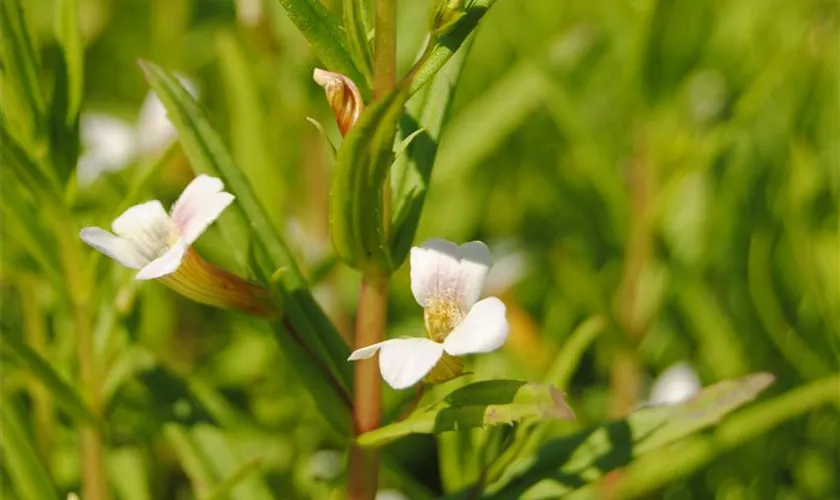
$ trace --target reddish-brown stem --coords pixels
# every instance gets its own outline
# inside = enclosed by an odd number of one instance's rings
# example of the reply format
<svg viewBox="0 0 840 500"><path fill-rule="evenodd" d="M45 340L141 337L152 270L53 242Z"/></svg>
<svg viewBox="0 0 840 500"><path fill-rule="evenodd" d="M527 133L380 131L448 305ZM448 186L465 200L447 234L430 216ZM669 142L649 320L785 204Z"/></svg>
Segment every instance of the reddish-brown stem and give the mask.
<svg viewBox="0 0 840 500"><path fill-rule="evenodd" d="M355 389L353 414L355 435L379 428L381 419L381 380L376 357L355 362ZM385 325L387 314L387 295L388 283L387 278L370 279L364 278L362 284L356 326L355 347L359 348L379 342L384 339ZM350 451L348 494L349 499L373 499L377 489L378 479L378 455L374 449L362 449L354 444Z"/></svg>

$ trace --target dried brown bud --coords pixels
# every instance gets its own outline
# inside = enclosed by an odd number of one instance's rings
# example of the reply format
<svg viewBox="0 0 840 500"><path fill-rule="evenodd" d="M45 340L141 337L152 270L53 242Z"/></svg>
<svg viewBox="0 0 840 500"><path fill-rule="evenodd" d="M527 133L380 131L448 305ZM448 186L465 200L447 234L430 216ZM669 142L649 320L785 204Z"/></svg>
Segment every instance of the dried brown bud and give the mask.
<svg viewBox="0 0 840 500"><path fill-rule="evenodd" d="M353 81L344 75L316 68L313 73L313 78L316 83L323 87L336 119L339 129L343 137L358 119L364 108L364 103L357 87Z"/></svg>

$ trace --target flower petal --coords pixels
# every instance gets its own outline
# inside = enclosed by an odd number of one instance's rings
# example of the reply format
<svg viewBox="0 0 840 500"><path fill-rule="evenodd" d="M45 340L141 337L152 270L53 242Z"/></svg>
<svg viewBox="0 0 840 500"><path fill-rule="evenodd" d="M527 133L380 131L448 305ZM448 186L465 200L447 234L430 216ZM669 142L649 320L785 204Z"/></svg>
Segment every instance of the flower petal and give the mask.
<svg viewBox="0 0 840 500"><path fill-rule="evenodd" d="M142 254L148 263L159 257L169 246L169 240L172 230L171 222L163 207L159 201L153 200L129 208L113 221L112 228L116 235L133 243L138 252Z"/></svg>
<svg viewBox="0 0 840 500"><path fill-rule="evenodd" d="M145 258L143 254L139 252L133 243L129 241L116 236L98 227L87 227L82 229L79 236L87 244L111 258L130 268L139 269L149 263L149 259Z"/></svg>
<svg viewBox="0 0 840 500"><path fill-rule="evenodd" d="M179 228L188 245L194 242L234 199L234 195L222 191L224 186L220 179L201 174L195 178L185 189L182 194L173 206L172 213L172 219Z"/></svg>
<svg viewBox="0 0 840 500"><path fill-rule="evenodd" d="M431 340L423 338L400 338L389 340L381 343L379 360L381 376L393 389L405 389L420 381L435 365L443 355L443 346Z"/></svg>
<svg viewBox="0 0 840 500"><path fill-rule="evenodd" d="M479 298L491 261L490 252L486 245L478 240L458 246L451 242L440 239L430 239L419 247L412 247L410 256L411 278L411 287L415 298L420 306L427 307L433 300L458 301L464 311L468 310Z"/></svg>
<svg viewBox="0 0 840 500"><path fill-rule="evenodd" d="M375 344L355 350L351 354L348 358L348 361L353 361L370 358L380 349L384 342L380 342Z"/></svg>
<svg viewBox="0 0 840 500"><path fill-rule="evenodd" d="M506 318L506 308L502 301L495 297L489 297L478 302L472 307L467 315L463 320L446 338L443 344L445 351L454 356L458 356L473 353L484 353L493 351L501 347L506 341L509 327Z"/></svg>
<svg viewBox="0 0 840 500"><path fill-rule="evenodd" d="M142 268L135 278L138 280L143 280L156 279L174 273L180 266L186 252L188 246L183 236L168 250L161 256Z"/></svg>

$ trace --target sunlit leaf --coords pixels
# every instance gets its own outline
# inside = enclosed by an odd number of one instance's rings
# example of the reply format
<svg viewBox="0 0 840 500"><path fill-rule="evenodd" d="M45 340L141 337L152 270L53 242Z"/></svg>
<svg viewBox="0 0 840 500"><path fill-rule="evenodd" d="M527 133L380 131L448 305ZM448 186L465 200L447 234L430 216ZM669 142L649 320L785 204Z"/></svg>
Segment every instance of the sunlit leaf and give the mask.
<svg viewBox="0 0 840 500"><path fill-rule="evenodd" d="M364 97L369 98L369 92L363 83L367 81L356 66L349 51L346 36L338 21L319 0L279 0L289 18L297 27L309 42L317 56L329 70L344 74L360 85L360 89Z"/></svg>
<svg viewBox="0 0 840 500"><path fill-rule="evenodd" d="M410 434L429 434L478 427L482 428L545 419L572 419L573 414L563 399L563 394L552 386L512 380L493 380L474 383L456 390L451 393L441 401L425 409L419 410L403 420L361 435L357 440L361 446L381 446Z"/></svg>
<svg viewBox="0 0 840 500"><path fill-rule="evenodd" d="M513 464L501 480L490 488L491 494L485 498L518 498L534 485L543 480L550 479L556 481L564 492L597 479L610 470L626 465L635 457L678 440L715 424L728 414L751 401L774 381L774 377L766 373L758 373L739 379L725 381L707 388L688 401L680 405L651 407L640 409L625 419L554 440L542 446L534 457Z"/></svg>

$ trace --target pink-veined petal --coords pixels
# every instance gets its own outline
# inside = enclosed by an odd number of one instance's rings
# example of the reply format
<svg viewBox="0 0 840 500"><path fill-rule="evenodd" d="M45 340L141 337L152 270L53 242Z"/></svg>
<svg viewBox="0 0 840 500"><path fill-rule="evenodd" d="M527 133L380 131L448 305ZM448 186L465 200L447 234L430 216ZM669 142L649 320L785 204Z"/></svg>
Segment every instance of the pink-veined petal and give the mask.
<svg viewBox="0 0 840 500"><path fill-rule="evenodd" d="M150 262L142 253L140 253L133 243L114 235L107 231L98 227L87 227L82 229L79 235L82 240L89 245L97 250L127 267L135 269L139 269Z"/></svg>
<svg viewBox="0 0 840 500"><path fill-rule="evenodd" d="M437 363L443 355L443 346L431 340L423 338L400 338L391 339L381 343L379 356L380 372L384 380L394 389L405 389L420 381Z"/></svg>
<svg viewBox="0 0 840 500"><path fill-rule="evenodd" d="M184 238L180 238L175 244L161 256L142 268L135 278L138 280L146 280L160 278L176 271L180 266L188 246Z"/></svg>
<svg viewBox="0 0 840 500"><path fill-rule="evenodd" d="M145 258L149 262L155 259L168 248L172 229L172 225L168 215L159 201L154 200L130 207L112 222L113 232L118 236L133 243L135 247Z"/></svg>
<svg viewBox="0 0 840 500"><path fill-rule="evenodd" d="M234 199L233 195L223 191L224 185L220 179L201 174L197 177L187 186L182 194L173 206L172 213L172 220L178 227L188 245L194 242Z"/></svg>
<svg viewBox="0 0 840 500"><path fill-rule="evenodd" d="M442 239L429 239L419 247L412 247L410 257L411 288L416 301L425 308L433 301L457 301L465 312L478 300L491 262L490 251L485 244L479 241L468 242L460 246Z"/></svg>
<svg viewBox="0 0 840 500"><path fill-rule="evenodd" d="M509 327L506 317L506 308L502 301L495 297L490 297L477 302L470 310L461 323L456 326L443 342L444 350L451 355L458 356L474 353L485 353L493 351L501 347L506 341Z"/></svg>

